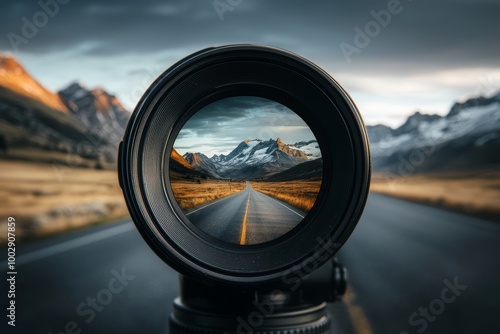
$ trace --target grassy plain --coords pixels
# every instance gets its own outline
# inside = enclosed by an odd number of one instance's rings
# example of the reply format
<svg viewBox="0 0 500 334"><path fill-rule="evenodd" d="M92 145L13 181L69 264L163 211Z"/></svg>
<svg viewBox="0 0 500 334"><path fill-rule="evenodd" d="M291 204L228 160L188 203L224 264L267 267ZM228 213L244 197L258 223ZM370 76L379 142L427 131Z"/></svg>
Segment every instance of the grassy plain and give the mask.
<svg viewBox="0 0 500 334"><path fill-rule="evenodd" d="M199 179L195 180L172 180L171 183L173 193L181 209L185 210L237 193L245 189L246 185L244 181L232 181L230 182L222 180L210 180Z"/></svg>
<svg viewBox="0 0 500 334"><path fill-rule="evenodd" d="M306 212L307 212L311 209L315 202L321 186L321 180L317 179L318 180L297 180L291 181L269 182L249 182L254 189L272 197L278 199Z"/></svg>
<svg viewBox="0 0 500 334"><path fill-rule="evenodd" d="M406 177L401 177L397 178L383 174L376 174L372 175L371 191L400 198L421 202L494 220L500 221L500 171L490 170L491 171L446 173L438 174L414 175Z"/></svg>
<svg viewBox="0 0 500 334"><path fill-rule="evenodd" d="M7 217L13 216L16 220L16 234L18 238L39 236L53 233L94 223L125 217L128 213L118 181L116 171L110 170L101 170L64 166L60 164L52 164L17 161L0 160L0 217L4 217L0 223L1 230L6 232ZM6 234L2 231L0 238L4 240Z"/></svg>

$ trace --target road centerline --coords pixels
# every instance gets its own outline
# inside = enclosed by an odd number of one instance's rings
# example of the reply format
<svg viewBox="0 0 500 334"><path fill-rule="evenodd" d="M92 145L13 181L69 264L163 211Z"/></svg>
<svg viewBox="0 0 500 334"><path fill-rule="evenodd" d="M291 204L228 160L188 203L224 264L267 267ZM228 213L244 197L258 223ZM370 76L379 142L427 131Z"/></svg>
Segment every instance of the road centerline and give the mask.
<svg viewBox="0 0 500 334"><path fill-rule="evenodd" d="M248 192L248 196L246 206L245 212L242 224L242 230L240 240L240 245L245 245L246 243L246 237L247 225L247 221L249 206L250 196L250 192Z"/></svg>

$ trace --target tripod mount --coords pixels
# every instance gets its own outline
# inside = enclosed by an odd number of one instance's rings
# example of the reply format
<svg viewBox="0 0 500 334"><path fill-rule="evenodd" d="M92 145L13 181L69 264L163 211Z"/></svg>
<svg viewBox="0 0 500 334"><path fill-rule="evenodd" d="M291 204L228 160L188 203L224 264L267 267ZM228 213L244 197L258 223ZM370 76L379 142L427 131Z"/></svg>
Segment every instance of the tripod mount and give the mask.
<svg viewBox="0 0 500 334"><path fill-rule="evenodd" d="M170 334L231 334L235 333L272 334L303 334L330 333L331 320L326 308L327 303L338 301L345 291L347 286L347 269L333 259L326 264L312 273L306 273L301 277L288 278L284 277L282 285L246 288L214 284L197 281L184 276L180 276L180 295L174 302L173 312L170 316Z"/></svg>

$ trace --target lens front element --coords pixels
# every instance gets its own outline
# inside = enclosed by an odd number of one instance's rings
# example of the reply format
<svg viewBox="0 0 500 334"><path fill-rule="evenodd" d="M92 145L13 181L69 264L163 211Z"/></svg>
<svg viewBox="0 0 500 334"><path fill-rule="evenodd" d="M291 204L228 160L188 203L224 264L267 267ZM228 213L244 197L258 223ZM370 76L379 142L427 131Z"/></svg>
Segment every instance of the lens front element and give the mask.
<svg viewBox="0 0 500 334"><path fill-rule="evenodd" d="M258 244L273 240L289 232L304 219L313 206L320 190L323 172L323 163L318 142L308 125L294 112L280 103L264 98L252 96L236 96L215 101L197 111L184 125L177 136L169 160L170 183L176 201L185 216L199 230L221 241L242 245Z"/></svg>

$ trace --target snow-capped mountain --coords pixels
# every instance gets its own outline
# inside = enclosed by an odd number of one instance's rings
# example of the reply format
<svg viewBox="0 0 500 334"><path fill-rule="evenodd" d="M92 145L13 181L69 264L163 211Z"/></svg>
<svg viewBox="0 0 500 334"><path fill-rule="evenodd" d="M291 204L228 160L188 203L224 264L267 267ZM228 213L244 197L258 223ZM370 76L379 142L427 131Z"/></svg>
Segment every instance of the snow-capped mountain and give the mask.
<svg viewBox="0 0 500 334"><path fill-rule="evenodd" d="M421 171L444 170L455 170L477 168L488 168L500 164L500 93L489 98L481 97L468 100L462 103L455 103L448 114L444 117L437 115L426 115L418 112L409 117L405 123L397 129L393 129L380 125L372 127L368 126L374 170L383 170L401 174Z"/></svg>
<svg viewBox="0 0 500 334"><path fill-rule="evenodd" d="M227 155L215 155L210 158L201 153L186 153L183 157L194 169L212 176L223 178L244 179L246 180L265 177L288 169L309 160L305 152L290 145L284 144L280 138L275 139L264 140L256 139L243 141ZM313 146L313 142L308 144L304 143L303 147ZM317 153L311 148L311 152Z"/></svg>
<svg viewBox="0 0 500 334"><path fill-rule="evenodd" d="M310 141L303 141L295 143L296 144L289 145L289 147L304 152L309 160L314 160L322 157L319 145L316 140L312 140Z"/></svg>

